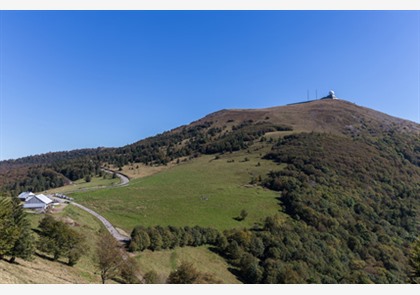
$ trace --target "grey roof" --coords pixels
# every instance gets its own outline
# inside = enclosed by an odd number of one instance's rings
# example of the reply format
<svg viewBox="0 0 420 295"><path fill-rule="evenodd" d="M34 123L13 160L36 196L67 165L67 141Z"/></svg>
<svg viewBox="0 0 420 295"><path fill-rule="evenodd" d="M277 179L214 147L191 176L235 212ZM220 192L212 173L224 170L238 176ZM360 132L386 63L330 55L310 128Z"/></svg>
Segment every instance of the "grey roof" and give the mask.
<svg viewBox="0 0 420 295"><path fill-rule="evenodd" d="M44 203L47 204L52 203L52 200L46 196L42 194L37 195L33 196L40 200Z"/></svg>
<svg viewBox="0 0 420 295"><path fill-rule="evenodd" d="M39 203L47 205L53 202L53 201L44 195L42 194L38 195L34 195L29 197L24 201L26 202L25 205L30 201L34 199L34 198L38 200L39 201L35 203Z"/></svg>
<svg viewBox="0 0 420 295"><path fill-rule="evenodd" d="M30 197L36 195L31 192L21 192L23 193L19 194L18 198L21 199L26 199Z"/></svg>

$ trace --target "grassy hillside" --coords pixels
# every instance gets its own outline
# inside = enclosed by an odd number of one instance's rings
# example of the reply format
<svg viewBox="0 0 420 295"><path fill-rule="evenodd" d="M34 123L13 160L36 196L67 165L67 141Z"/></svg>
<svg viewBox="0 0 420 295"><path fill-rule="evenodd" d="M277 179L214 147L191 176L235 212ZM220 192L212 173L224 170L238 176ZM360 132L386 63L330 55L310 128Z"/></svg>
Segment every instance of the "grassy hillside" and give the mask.
<svg viewBox="0 0 420 295"><path fill-rule="evenodd" d="M185 261L193 263L194 267L201 272L212 274L217 280L221 281L225 284L236 284L241 283L232 273L228 271L229 266L227 262L223 260L223 258L207 249L207 248L203 246L201 247L191 247L177 248L173 250L165 250L153 252L149 250L139 253L136 257L139 263L141 269L145 272L153 271L157 272L160 278L160 283L164 283L170 272L174 271L181 263L183 261Z"/></svg>
<svg viewBox="0 0 420 295"><path fill-rule="evenodd" d="M66 194L73 192L79 192L96 190L116 185L120 183L120 179L118 177L113 179L111 175L106 174L102 177L92 177L90 182L86 182L86 180L82 179L75 181L68 185L43 191L42 193L47 194L59 193Z"/></svg>
<svg viewBox="0 0 420 295"><path fill-rule="evenodd" d="M261 222L265 216L279 212L277 197L276 193L258 186L250 185L251 180L264 176L270 169L279 169L278 165L270 161L262 160L259 154L269 147L267 145L255 146L251 152L244 151L218 156L205 156L182 163L160 173L145 178L132 180L129 186L121 188L109 189L94 192L78 193L70 194L75 200L102 214L114 224L129 232L138 224L147 225L175 225L179 226L190 225L210 226L219 229L225 229L235 227L249 227L256 223ZM249 214L245 220L240 222L234 219L243 209L247 210Z"/></svg>
<svg viewBox="0 0 420 295"><path fill-rule="evenodd" d="M95 246L95 239L87 239L87 255L83 256L75 266L71 267L65 263L68 261L60 259L54 262L42 255L35 254L32 261L25 261L18 258L15 265L0 259L0 283L19 284L41 284L78 284L101 283L100 278L95 267L93 259ZM68 206L54 214L55 217L68 223L79 232L88 237L94 237L102 225L98 220L86 212L68 204ZM44 216L41 214L29 214L28 216L32 224L32 228L36 229L40 220Z"/></svg>

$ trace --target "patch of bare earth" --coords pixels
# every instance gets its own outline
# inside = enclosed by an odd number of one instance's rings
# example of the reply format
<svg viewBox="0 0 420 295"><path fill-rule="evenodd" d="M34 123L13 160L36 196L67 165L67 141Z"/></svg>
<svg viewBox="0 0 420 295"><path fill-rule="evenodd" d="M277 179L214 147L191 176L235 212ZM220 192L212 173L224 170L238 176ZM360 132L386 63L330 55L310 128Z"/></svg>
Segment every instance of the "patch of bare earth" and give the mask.
<svg viewBox="0 0 420 295"><path fill-rule="evenodd" d="M55 205L52 209L51 207L50 212L54 214L56 213L60 213L68 204L62 203L58 205Z"/></svg>

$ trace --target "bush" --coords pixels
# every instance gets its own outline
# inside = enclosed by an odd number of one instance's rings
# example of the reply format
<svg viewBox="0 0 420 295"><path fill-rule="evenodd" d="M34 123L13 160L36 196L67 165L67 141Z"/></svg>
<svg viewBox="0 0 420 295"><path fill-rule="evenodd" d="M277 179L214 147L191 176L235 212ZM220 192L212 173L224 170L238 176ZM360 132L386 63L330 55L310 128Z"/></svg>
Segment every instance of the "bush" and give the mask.
<svg viewBox="0 0 420 295"><path fill-rule="evenodd" d="M160 282L159 276L158 276L157 272L152 270L152 271L147 272L144 276L145 283L148 284L159 284Z"/></svg>

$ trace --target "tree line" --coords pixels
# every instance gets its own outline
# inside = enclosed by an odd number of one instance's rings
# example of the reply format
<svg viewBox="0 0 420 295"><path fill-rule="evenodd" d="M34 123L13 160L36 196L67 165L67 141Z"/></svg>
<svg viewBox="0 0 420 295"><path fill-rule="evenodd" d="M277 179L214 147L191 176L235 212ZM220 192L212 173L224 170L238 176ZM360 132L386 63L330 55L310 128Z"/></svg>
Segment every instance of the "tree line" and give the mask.
<svg viewBox="0 0 420 295"><path fill-rule="evenodd" d="M147 249L154 251L166 249L173 249L177 247L191 246L195 247L207 244L210 245L217 245L223 239L223 235L218 230L211 228L206 228L198 226L191 227L187 226L183 227L169 226L165 227L161 226L150 227L136 226L131 233L131 239L128 248L130 252L139 251L143 251Z"/></svg>

